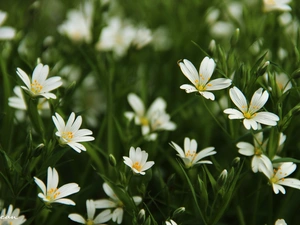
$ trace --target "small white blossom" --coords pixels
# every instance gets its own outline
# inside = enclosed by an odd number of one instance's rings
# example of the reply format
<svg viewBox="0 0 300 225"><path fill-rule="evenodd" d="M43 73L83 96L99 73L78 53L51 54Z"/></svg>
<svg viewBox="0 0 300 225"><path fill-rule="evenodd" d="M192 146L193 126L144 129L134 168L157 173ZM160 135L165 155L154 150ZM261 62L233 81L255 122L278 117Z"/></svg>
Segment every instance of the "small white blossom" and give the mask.
<svg viewBox="0 0 300 225"><path fill-rule="evenodd" d="M251 164L252 170L255 174L259 171L261 171L261 167L264 166L268 168L270 171L272 168L272 163L271 163L269 158L265 155L265 151L264 146L266 146L266 143L263 143L263 134L264 133L260 132L254 135L254 145L251 144L247 142L238 142L236 146L239 148L238 152L243 155L248 156L253 156L252 159ZM259 127L260 129L260 124Z"/></svg>
<svg viewBox="0 0 300 225"><path fill-rule="evenodd" d="M87 219L86 219L82 216L79 214L73 213L68 215L68 216L71 220L76 222L79 223L89 225L95 225L93 224L101 225L101 224L110 220L112 216L111 211L110 209L104 210L104 211L100 213L94 218L96 210L95 207L94 201L92 200L88 200L86 201L87 215Z"/></svg>
<svg viewBox="0 0 300 225"><path fill-rule="evenodd" d="M20 225L26 222L25 216L23 215L18 215L20 214L20 210L21 209L17 208L13 210L13 206L11 205L9 205L9 206L6 213L6 208L2 209L0 216L0 224L6 225Z"/></svg>
<svg viewBox="0 0 300 225"><path fill-rule="evenodd" d="M231 108L225 109L223 113L229 114L228 119L243 119L243 123L246 129L251 129L257 130L258 126L258 123L272 126L276 126L278 120L279 122L279 117L273 113L267 112L256 112L264 106L268 99L269 95L267 91L263 92L263 88L259 88L253 95L249 105L248 104L246 99L244 95L237 87L234 87L229 90L230 97L233 102L239 109L239 110Z"/></svg>
<svg viewBox="0 0 300 225"><path fill-rule="evenodd" d="M232 84L230 79L220 78L212 80L210 80L211 77L214 71L216 65L213 59L211 59L207 57L205 57L200 64L199 73L198 72L194 66L189 60L185 59L181 61L179 61L178 65L179 65L182 72L190 81L193 85L187 84L181 85L180 88L185 90L188 93L194 92L198 92L204 97L207 99L214 100L215 98L214 94L210 91L220 90L228 87Z"/></svg>
<svg viewBox="0 0 300 225"><path fill-rule="evenodd" d="M167 221L164 223L167 225L177 225L177 223L175 221L171 220Z"/></svg>
<svg viewBox="0 0 300 225"><path fill-rule="evenodd" d="M147 162L148 157L148 153L140 148L141 147L137 147L135 151L134 147L131 147L129 153L129 157L127 157L123 156L124 162L125 164L131 168L134 173L138 174L145 175L145 171L152 167L154 165L154 161L149 161Z"/></svg>
<svg viewBox="0 0 300 225"><path fill-rule="evenodd" d="M0 10L0 40L10 40L14 38L16 33L16 30L14 28L7 26L2 26L5 21L7 17L7 13L3 11Z"/></svg>
<svg viewBox="0 0 300 225"><path fill-rule="evenodd" d="M55 113L55 116L52 116L53 121L57 129L56 136L58 136L61 144L67 144L77 152L79 153L82 151L86 151L86 148L81 144L78 142L82 142L93 141L94 137L88 135L92 135L92 131L88 129L79 129L82 123L82 118L83 117L79 116L75 119L75 114L76 113L72 112L66 124L65 123L62 117L57 113Z"/></svg>
<svg viewBox="0 0 300 225"><path fill-rule="evenodd" d="M92 40L92 36L91 32L92 26L93 10L93 6L91 2L90 1L86 1L82 7L79 10L73 9L67 12L67 20L62 23L58 28L59 33L66 36L71 40L75 42L80 42L85 41L83 42L90 43Z"/></svg>
<svg viewBox="0 0 300 225"><path fill-rule="evenodd" d="M276 11L291 11L292 8L287 4L291 2L291 0L263 0L263 9L265 12Z"/></svg>
<svg viewBox="0 0 300 225"><path fill-rule="evenodd" d="M175 144L177 143L171 142L171 146L176 150L178 154L177 154L182 160L185 165L186 168L189 168L195 165L200 164L212 164L212 162L208 160L200 160L208 156L216 154L216 151L214 151L215 147L208 147L204 149L197 153L197 144L196 140L192 139L190 139L186 137L184 140L184 151L179 145Z"/></svg>
<svg viewBox="0 0 300 225"><path fill-rule="evenodd" d="M40 63L35 67L35 68L32 75L32 79L31 82L29 77L22 69L18 68L17 69L17 73L18 75L22 80L26 86L20 86L28 93L33 97L38 96L42 96L48 99L50 98L55 99L56 99L56 95L49 92L61 86L62 84L61 78L57 76L52 77L48 79L47 78L49 72L49 68L48 65L44 65Z"/></svg>
<svg viewBox="0 0 300 225"><path fill-rule="evenodd" d="M111 198L109 199L104 199L96 200L94 201L95 207L95 208L99 209L108 208L114 208L113 212L111 213L112 221L121 224L123 219L124 209L123 210L124 205L123 203L117 196L112 189L107 183L103 183L103 189L106 194ZM139 196L133 196L132 198L136 205L140 204L142 200L143 199Z"/></svg>
<svg viewBox="0 0 300 225"><path fill-rule="evenodd" d="M275 225L287 225L287 224L284 219L278 219L275 223Z"/></svg>
<svg viewBox="0 0 300 225"><path fill-rule="evenodd" d="M166 102L162 98L158 98L151 104L149 108L146 113L144 104L140 98L136 94L130 93L127 98L130 105L135 112L125 112L125 116L130 120L134 119L136 125L141 125L141 130L144 137L148 140L155 140L157 136L156 131L165 130L176 130L176 124L170 120L170 116L165 112L166 106Z"/></svg>
<svg viewBox="0 0 300 225"><path fill-rule="evenodd" d="M33 178L35 182L42 191L43 192L38 194L38 196L48 205L52 203L59 203L69 205L75 205L75 202L69 199L63 198L65 197L75 193L79 192L80 188L77 183L69 183L64 185L59 188L57 188L59 180L59 176L57 170L54 168L48 167L47 180L47 188L45 185L43 181L36 177Z"/></svg>
<svg viewBox="0 0 300 225"><path fill-rule="evenodd" d="M134 27L127 21L122 21L122 19L118 17L114 17L109 20L107 26L102 29L98 42L96 44L96 50L101 51L112 51L117 58L123 57L126 54L134 39L136 34L136 31Z"/></svg>
<svg viewBox="0 0 300 225"><path fill-rule="evenodd" d="M292 162L286 162L279 165L281 166L276 169L270 168L268 168L264 166L261 167L261 171L265 174L273 188L274 193L277 194L280 192L284 194L286 193L285 188L282 186L288 186L293 188L300 189L300 180L293 178L285 178L288 176L295 171L295 170L297 166Z"/></svg>

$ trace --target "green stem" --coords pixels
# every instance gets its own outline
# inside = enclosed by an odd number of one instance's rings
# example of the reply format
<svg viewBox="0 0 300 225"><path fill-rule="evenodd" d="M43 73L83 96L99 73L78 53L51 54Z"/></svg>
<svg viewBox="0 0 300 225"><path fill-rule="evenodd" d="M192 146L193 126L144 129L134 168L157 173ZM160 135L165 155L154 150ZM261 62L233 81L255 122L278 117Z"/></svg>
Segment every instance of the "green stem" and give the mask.
<svg viewBox="0 0 300 225"><path fill-rule="evenodd" d="M1 144L3 148L7 152L9 152L11 148L12 139L13 135L13 127L15 126L12 126L13 122L13 115L12 110L9 106L8 104L8 100L10 96L11 90L11 85L7 71L7 68L3 57L0 57L0 63L1 71L3 78L3 89L4 91L3 96L3 100L4 104L3 109L5 111L1 112L4 115L2 129L2 134L7 134L5 135L1 135Z"/></svg>
<svg viewBox="0 0 300 225"><path fill-rule="evenodd" d="M207 105L204 98L202 96L202 100L205 107L210 114L213 119L214 119L217 124L230 139L231 137L231 136L227 131L222 125L219 121L211 111Z"/></svg>

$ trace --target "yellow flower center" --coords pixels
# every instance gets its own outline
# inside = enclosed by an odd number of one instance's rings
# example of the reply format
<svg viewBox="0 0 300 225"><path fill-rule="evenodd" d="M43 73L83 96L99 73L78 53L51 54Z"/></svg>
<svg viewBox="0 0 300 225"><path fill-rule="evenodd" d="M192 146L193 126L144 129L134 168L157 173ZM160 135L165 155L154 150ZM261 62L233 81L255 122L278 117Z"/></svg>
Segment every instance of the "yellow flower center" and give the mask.
<svg viewBox="0 0 300 225"><path fill-rule="evenodd" d="M43 87L39 82L38 84L37 80L34 80L31 85L31 91L35 94L37 94L41 92L43 88Z"/></svg>
<svg viewBox="0 0 300 225"><path fill-rule="evenodd" d="M262 151L260 148L255 148L254 153L257 157L258 156L262 155L263 152Z"/></svg>
<svg viewBox="0 0 300 225"><path fill-rule="evenodd" d="M51 188L51 189L47 191L47 193L46 198L50 201L51 201L55 200L58 196L59 194L60 196L60 192L56 191L59 189L55 188Z"/></svg>
<svg viewBox="0 0 300 225"><path fill-rule="evenodd" d="M256 116L256 113L252 114L248 112L244 112L243 114L246 119L250 119Z"/></svg>
<svg viewBox="0 0 300 225"><path fill-rule="evenodd" d="M140 119L141 125L146 126L150 123L149 122L147 118L145 117L140 117Z"/></svg>
<svg viewBox="0 0 300 225"><path fill-rule="evenodd" d="M65 132L63 132L62 138L66 140L68 141L66 142L70 142L73 138L74 137L74 133L69 131Z"/></svg>
<svg viewBox="0 0 300 225"><path fill-rule="evenodd" d="M139 162L135 162L132 166L132 168L134 168L139 171L141 170L141 166Z"/></svg>
<svg viewBox="0 0 300 225"><path fill-rule="evenodd" d="M273 0L265 0L265 3L269 5L275 5L275 1Z"/></svg>
<svg viewBox="0 0 300 225"><path fill-rule="evenodd" d="M185 156L187 157L191 157L194 158L196 154L195 152L189 150L185 152Z"/></svg>
<svg viewBox="0 0 300 225"><path fill-rule="evenodd" d="M86 222L86 225L94 225L94 221L90 219L89 218Z"/></svg>

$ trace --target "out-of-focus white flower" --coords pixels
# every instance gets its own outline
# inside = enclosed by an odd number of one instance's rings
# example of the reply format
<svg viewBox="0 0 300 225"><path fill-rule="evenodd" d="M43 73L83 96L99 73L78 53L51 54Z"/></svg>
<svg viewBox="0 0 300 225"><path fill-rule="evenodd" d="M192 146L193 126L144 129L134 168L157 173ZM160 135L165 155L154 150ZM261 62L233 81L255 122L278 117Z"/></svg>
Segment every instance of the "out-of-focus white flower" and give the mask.
<svg viewBox="0 0 300 225"><path fill-rule="evenodd" d="M283 93L284 93L288 90L292 88L292 84L289 78L286 74L282 73L277 74L276 72L275 77L277 85L282 92Z"/></svg>
<svg viewBox="0 0 300 225"><path fill-rule="evenodd" d="M154 165L154 161L149 161L147 162L148 157L148 153L145 151L144 150L142 151L140 147L137 147L135 151L134 147L131 147L129 153L129 157L123 156L124 162L127 166L129 166L135 174L138 174L145 175L145 171L152 167Z"/></svg>
<svg viewBox="0 0 300 225"><path fill-rule="evenodd" d="M111 19L108 22L107 26L102 29L99 39L95 46L98 51L112 51L115 55L115 56L119 58L124 56L126 54L134 39L136 34L136 30L135 29L131 24L126 21L122 21L120 17L115 17Z"/></svg>
<svg viewBox="0 0 300 225"><path fill-rule="evenodd" d="M261 171L265 174L273 188L274 193L277 194L280 192L284 194L286 193L285 188L282 186L288 186L293 188L300 189L300 180L293 178L285 178L288 176L295 171L295 170L297 166L292 162L286 162L281 164L281 166L276 169L270 168L268 168L264 166L261 167Z"/></svg>
<svg viewBox="0 0 300 225"><path fill-rule="evenodd" d="M33 72L31 82L29 77L22 69L18 68L17 69L17 73L18 75L22 80L26 86L21 86L24 90L32 96L34 97L38 96L42 96L48 99L50 98L55 99L56 99L56 95L49 92L61 86L62 84L61 78L57 76L52 77L48 79L47 78L47 77L49 73L49 69L48 65L44 65L40 63L35 67L35 68Z"/></svg>
<svg viewBox="0 0 300 225"><path fill-rule="evenodd" d="M267 112L256 112L264 106L268 99L269 95L267 91L263 92L263 88L259 88L253 95L249 105L248 104L246 99L244 95L237 87L232 87L229 92L232 102L240 109L238 110L231 108L225 109L223 113L229 114L229 119L243 119L243 123L246 129L251 129L257 130L259 123L272 126L276 126L279 119L279 117L273 113Z"/></svg>
<svg viewBox="0 0 300 225"><path fill-rule="evenodd" d="M187 93L198 92L207 99L214 100L215 98L214 94L210 91L220 90L226 88L230 86L232 81L229 79L221 78L210 80L213 73L216 65L213 59L209 58L210 57L205 57L200 64L199 73L194 66L190 61L186 59L179 61L178 65L179 65L182 72L190 81L194 85L187 84L181 85L180 88L185 90Z"/></svg>
<svg viewBox="0 0 300 225"><path fill-rule="evenodd" d="M5 21L7 17L7 13L3 11L0 10L0 40L10 40L14 38L16 33L16 30L14 28L7 26L2 26Z"/></svg>
<svg viewBox="0 0 300 225"><path fill-rule="evenodd" d="M114 209L111 216L112 216L112 221L121 224L123 219L124 209L123 210L124 205L123 203L117 196L112 189L107 183L103 183L103 189L106 194L111 198L109 199L105 199L95 200L94 202L96 210L97 209L109 208L114 208ZM142 202L142 198L139 196L133 196L132 198L136 205L140 204Z"/></svg>
<svg viewBox="0 0 300 225"><path fill-rule="evenodd" d="M216 21L210 28L210 34L215 38L223 38L230 37L233 33L235 29L235 28L232 23L224 21Z"/></svg>
<svg viewBox="0 0 300 225"><path fill-rule="evenodd" d="M263 0L263 10L264 12L277 11L290 11L292 10L290 6L287 4L291 2L291 0Z"/></svg>
<svg viewBox="0 0 300 225"><path fill-rule="evenodd" d="M133 39L132 41L132 45L136 47L138 49L140 49L147 45L151 42L153 38L151 30L143 26L136 28L136 34Z"/></svg>
<svg viewBox="0 0 300 225"><path fill-rule="evenodd" d="M59 188L57 188L59 180L59 176L58 173L55 168L48 167L47 182L47 188L45 185L43 181L36 177L33 178L35 182L42 191L43 192L38 194L38 196L48 205L52 203L59 203L69 205L76 205L75 202L69 199L63 198L65 197L75 193L79 192L80 188L77 183L69 183L64 185Z"/></svg>
<svg viewBox="0 0 300 225"><path fill-rule="evenodd" d="M64 145L65 144L69 145L72 148L77 152L79 153L82 151L86 151L86 148L81 144L78 142L82 142L93 141L94 137L88 135L92 135L92 131L88 129L79 129L82 123L82 117L78 116L75 121L75 114L73 111L70 115L66 125L62 117L57 113L55 113L55 116L52 116L53 121L57 129L56 136L60 137L59 138L59 142Z"/></svg>
<svg viewBox="0 0 300 225"><path fill-rule="evenodd" d="M11 205L9 205L9 206L6 213L6 208L2 209L0 216L0 224L3 225L20 225L26 222L26 219L24 215L18 215L20 214L20 210L21 209L17 208L13 210L13 206Z"/></svg>
<svg viewBox="0 0 300 225"><path fill-rule="evenodd" d="M23 95L22 90L19 86L15 86L13 90L15 94L15 96L9 97L8 102L8 103L10 107L15 108L21 110L27 110L27 108L25 100ZM37 106L39 111L44 110L46 110L50 108L49 103L44 99L39 99L38 105Z"/></svg>
<svg viewBox="0 0 300 225"><path fill-rule="evenodd" d="M275 223L275 225L287 225L287 224L284 219L278 219Z"/></svg>
<svg viewBox="0 0 300 225"><path fill-rule="evenodd" d="M172 40L170 36L169 30L165 27L159 27L153 31L153 35L152 42L151 42L153 46L156 51L165 51L171 48L172 44L173 44Z"/></svg>
<svg viewBox="0 0 300 225"><path fill-rule="evenodd" d="M135 112L125 112L125 116L130 120L134 119L136 125L141 125L142 134L146 139L151 140L155 140L157 136L156 131L163 130L176 130L176 124L170 120L170 116L165 112L166 106L166 102L162 98L158 98L151 104L149 108L146 113L144 104L140 98L134 93L130 93L127 98L130 105Z"/></svg>
<svg viewBox="0 0 300 225"><path fill-rule="evenodd" d="M67 20L62 23L58 28L59 33L66 36L71 40L74 42L83 42L90 43L92 39L91 28L92 28L93 8L92 1L86 1L79 10L75 9L70 10L67 14Z"/></svg>
<svg viewBox="0 0 300 225"><path fill-rule="evenodd" d="M212 162L208 160L200 160L208 156L216 154L216 151L214 151L215 147L208 147L204 149L197 153L197 144L196 140L192 139L190 139L186 137L184 140L184 151L179 145L175 144L177 143L171 142L171 146L176 150L178 154L177 154L182 160L185 165L186 168L189 168L195 165L200 164L212 164Z"/></svg>
<svg viewBox="0 0 300 225"><path fill-rule="evenodd" d="M97 224L99 225L110 220L112 216L111 214L111 210L110 209L104 210L104 211L100 213L94 218L96 210L95 207L94 201L92 200L88 200L86 201L87 215L87 219L86 219L82 216L79 214L73 213L68 215L68 216L71 220L81 224L92 225Z"/></svg>
<svg viewBox="0 0 300 225"><path fill-rule="evenodd" d="M261 172L261 167L264 166L268 168L269 170L273 168L270 160L265 154L265 150L266 142L263 142L263 132L259 132L255 134L253 139L254 145L251 144L247 142L238 142L236 146L239 148L238 152L243 155L248 156L253 156L252 159L251 164L252 170L254 173ZM258 125L258 129L262 129L259 123Z"/></svg>
<svg viewBox="0 0 300 225"><path fill-rule="evenodd" d="M167 225L177 225L177 223L176 222L172 220L169 220L164 223Z"/></svg>

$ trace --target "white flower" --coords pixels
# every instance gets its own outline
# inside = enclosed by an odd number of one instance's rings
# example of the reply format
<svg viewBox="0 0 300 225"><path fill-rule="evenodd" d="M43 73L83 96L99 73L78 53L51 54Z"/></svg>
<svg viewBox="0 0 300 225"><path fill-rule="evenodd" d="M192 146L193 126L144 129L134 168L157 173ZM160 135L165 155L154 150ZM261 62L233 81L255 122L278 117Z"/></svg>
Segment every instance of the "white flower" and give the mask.
<svg viewBox="0 0 300 225"><path fill-rule="evenodd" d="M165 130L176 130L176 124L170 120L170 116L165 112L166 106L166 102L162 98L158 98L151 104L149 108L146 113L144 104L140 98L136 94L130 93L127 98L130 105L133 108L134 112L125 112L125 115L129 120L134 119L136 125L141 125L142 134L149 140L155 140L157 135L154 131Z"/></svg>
<svg viewBox="0 0 300 225"><path fill-rule="evenodd" d="M167 220L165 224L168 225L177 225L177 223L175 221L171 220L168 221Z"/></svg>
<svg viewBox="0 0 300 225"><path fill-rule="evenodd" d="M60 33L64 35L65 35L71 40L75 42L81 42L83 41L87 43L90 43L92 39L91 28L92 24L93 10L93 6L90 1L86 1L84 5L82 6L80 10L76 10L74 9L70 10L67 14L67 20L62 24L58 27L59 34Z"/></svg>
<svg viewBox="0 0 300 225"><path fill-rule="evenodd" d="M287 225L287 224L284 219L278 219L275 223L275 225Z"/></svg>
<svg viewBox="0 0 300 225"><path fill-rule="evenodd" d="M280 167L277 168L279 169L268 168L264 166L261 167L261 171L266 175L269 180L270 184L272 184L273 190L276 195L280 192L284 194L286 193L285 188L282 186L288 186L293 188L300 189L300 180L293 178L285 178L288 176L295 171L295 170L297 166L292 162L284 162L286 163L282 163Z"/></svg>
<svg viewBox="0 0 300 225"><path fill-rule="evenodd" d="M22 69L18 68L17 69L17 73L18 75L22 80L26 86L21 86L24 90L28 92L31 96L42 96L48 99L51 98L56 99L56 95L49 92L57 88L62 85L61 77L55 76L48 79L47 78L49 72L49 68L48 65L44 65L40 63L35 67L35 68L32 75L32 80L31 82L29 77Z"/></svg>
<svg viewBox="0 0 300 225"><path fill-rule="evenodd" d="M292 1L290 0L263 0L264 6L263 4L263 9L265 12L276 11L291 11L291 7L288 5L286 5Z"/></svg>
<svg viewBox="0 0 300 225"><path fill-rule="evenodd" d="M122 21L122 19L117 17L111 18L108 22L107 26L102 29L98 42L96 44L96 50L101 51L111 51L113 52L115 56L119 58L124 56L132 43L133 39L135 38L136 32L135 28L129 23L126 21Z"/></svg>
<svg viewBox="0 0 300 225"><path fill-rule="evenodd" d="M15 86L13 90L16 96L10 97L9 96L8 102L9 106L14 108L22 110L26 110L27 108L24 97L22 91L22 90L19 86Z"/></svg>
<svg viewBox="0 0 300 225"><path fill-rule="evenodd" d="M6 225L19 225L23 224L26 220L24 215L18 215L20 214L20 210L21 209L17 208L13 210L13 206L10 204L6 213L6 208L2 209L0 216L0 224Z"/></svg>
<svg viewBox="0 0 300 225"><path fill-rule="evenodd" d="M7 26L2 26L2 25L5 21L7 17L7 13L3 11L0 10L0 40L10 40L14 38L16 32L14 28Z"/></svg>
<svg viewBox="0 0 300 225"><path fill-rule="evenodd" d="M129 157L127 157L123 156L124 162L125 164L131 168L134 173L138 174L145 175L145 171L152 167L154 165L154 161L149 161L147 162L148 157L148 153L140 148L141 147L137 147L135 151L134 147L131 147L129 153Z"/></svg>
<svg viewBox="0 0 300 225"><path fill-rule="evenodd" d="M111 214L111 210L107 209L100 213L94 218L96 209L95 210L95 205L93 200L88 200L86 201L87 213L87 219L80 215L75 213L69 214L68 217L73 221L83 224L91 225L96 224L100 225L101 224L110 220L112 215Z"/></svg>
<svg viewBox="0 0 300 225"><path fill-rule="evenodd" d="M59 176L58 173L55 168L48 167L47 182L47 188L45 185L42 180L41 180L36 177L33 178L35 182L42 191L43 192L38 194L38 195L47 205L53 203L59 203L69 205L75 205L75 202L69 199L63 198L65 197L72 194L79 192L80 188L77 183L69 183L64 185L59 188L57 188L59 180Z"/></svg>
<svg viewBox="0 0 300 225"><path fill-rule="evenodd" d="M264 133L260 132L254 135L254 147L252 144L245 142L238 142L236 146L239 148L238 152L243 155L248 156L253 156L252 159L251 164L252 170L255 174L259 171L261 171L261 167L264 166L268 168L270 170L273 168L269 158L264 154L265 151L263 146L267 145L265 144L267 143L263 143L263 134Z"/></svg>
<svg viewBox="0 0 300 225"><path fill-rule="evenodd" d="M228 119L243 119L243 123L246 129L251 129L257 130L259 123L272 126L276 126L278 120L279 122L279 117L273 113L267 112L256 112L264 106L268 99L269 95L267 91L261 92L264 90L260 87L253 95L249 106L246 99L243 93L236 87L232 87L229 92L232 102L240 109L238 110L231 108L225 109L223 113L229 114Z"/></svg>
<svg viewBox="0 0 300 225"><path fill-rule="evenodd" d="M141 27L136 28L136 34L133 39L132 41L132 45L135 46L136 46L137 49L140 49L147 45L151 42L153 38L151 30L145 27L141 26Z"/></svg>
<svg viewBox="0 0 300 225"><path fill-rule="evenodd" d="M103 189L106 194L111 198L109 199L104 199L96 200L94 201L95 207L95 208L99 209L108 208L115 208L111 215L113 221L119 223L117 224L121 224L123 219L124 210L123 208L124 204L120 200L109 185L107 183L103 183ZM133 196L132 198L136 205L140 204L142 200L142 198L138 196Z"/></svg>
<svg viewBox="0 0 300 225"><path fill-rule="evenodd" d="M66 124L65 123L62 117L57 113L55 113L55 116L52 116L53 121L57 129L56 136L58 136L61 144L67 144L77 152L79 153L82 151L86 151L86 148L81 144L78 142L82 142L93 141L94 137L87 135L92 135L92 131L88 129L79 129L82 123L82 117L78 116L75 121L75 114L76 113L72 112Z"/></svg>
<svg viewBox="0 0 300 225"><path fill-rule="evenodd" d="M220 78L209 81L214 71L216 65L213 59L211 59L207 57L205 57L200 64L199 73L197 71L193 64L188 60L186 59L183 60L178 63L183 74L188 78L193 85L187 84L181 85L180 88L185 90L188 93L195 92L199 92L204 98L214 100L215 98L214 94L210 91L220 90L228 87L232 84L230 79Z"/></svg>
<svg viewBox="0 0 300 225"><path fill-rule="evenodd" d="M208 156L216 154L216 151L214 151L215 147L208 147L204 149L197 153L197 144L196 140L192 139L190 139L186 137L184 140L184 152L180 146L173 142L171 142L171 146L179 153L177 155L181 158L187 169L195 165L200 164L212 164L212 162L208 160L200 160Z"/></svg>
<svg viewBox="0 0 300 225"><path fill-rule="evenodd" d="M15 94L15 96L9 97L8 102L9 106L13 108L15 108L21 110L27 110L27 106L23 95L22 90L19 86L15 86L13 90ZM37 106L39 110L48 109L50 108L48 102L44 99L39 99L38 104Z"/></svg>

